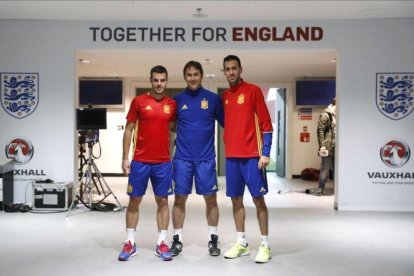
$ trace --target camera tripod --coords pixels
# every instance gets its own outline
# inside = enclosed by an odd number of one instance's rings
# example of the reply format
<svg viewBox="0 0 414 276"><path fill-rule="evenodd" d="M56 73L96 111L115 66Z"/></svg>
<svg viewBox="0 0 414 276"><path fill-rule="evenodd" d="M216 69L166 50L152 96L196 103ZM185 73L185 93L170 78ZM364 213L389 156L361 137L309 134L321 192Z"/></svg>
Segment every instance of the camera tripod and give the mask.
<svg viewBox="0 0 414 276"><path fill-rule="evenodd" d="M103 177L94 161L92 154L92 150L94 142L88 140L88 159L81 166L79 175L83 171L82 175L79 181L79 189L77 194L74 198L68 210L67 217L72 209L76 199L77 199L82 203L90 210L94 209L94 206L97 206L103 203L103 202L108 196L112 195L117 203L117 207L113 208L113 211L119 211L123 210L123 207L116 197ZM101 199L96 202L93 202L93 196L92 192L95 188L97 192Z"/></svg>
<svg viewBox="0 0 414 276"><path fill-rule="evenodd" d="M83 173L84 166L87 164L87 159L86 159L84 154L86 151L84 147L85 143L84 141L79 141L79 153L78 157L79 163L78 177L82 177Z"/></svg>

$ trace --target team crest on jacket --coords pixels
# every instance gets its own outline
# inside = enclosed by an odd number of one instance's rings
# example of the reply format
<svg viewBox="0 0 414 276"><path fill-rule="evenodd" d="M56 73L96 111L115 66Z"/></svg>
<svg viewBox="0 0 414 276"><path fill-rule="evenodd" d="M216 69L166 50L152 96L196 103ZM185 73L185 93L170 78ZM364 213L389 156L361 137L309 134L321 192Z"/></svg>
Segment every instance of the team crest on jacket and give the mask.
<svg viewBox="0 0 414 276"><path fill-rule="evenodd" d="M204 109L208 109L208 101L205 99L204 98L201 102L201 108Z"/></svg>
<svg viewBox="0 0 414 276"><path fill-rule="evenodd" d="M390 119L397 120L401 119L409 115L414 110L414 91L413 87L414 73L376 73L376 104L381 113Z"/></svg>
<svg viewBox="0 0 414 276"><path fill-rule="evenodd" d="M34 112L38 104L39 98L39 73L0 73L0 86L1 104L5 111L10 115L16 118L21 119L28 116Z"/></svg>
<svg viewBox="0 0 414 276"><path fill-rule="evenodd" d="M163 109L164 113L169 114L170 112L170 106L167 104L163 106Z"/></svg>
<svg viewBox="0 0 414 276"><path fill-rule="evenodd" d="M241 93L238 97L237 102L237 104L243 104L244 102L244 94Z"/></svg>

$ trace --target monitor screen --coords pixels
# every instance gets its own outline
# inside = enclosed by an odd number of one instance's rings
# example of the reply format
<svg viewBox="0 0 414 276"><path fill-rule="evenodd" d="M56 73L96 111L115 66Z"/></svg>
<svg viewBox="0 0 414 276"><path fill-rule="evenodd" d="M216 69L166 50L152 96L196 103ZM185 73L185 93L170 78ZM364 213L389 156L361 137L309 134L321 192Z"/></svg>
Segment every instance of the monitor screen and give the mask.
<svg viewBox="0 0 414 276"><path fill-rule="evenodd" d="M109 108L124 107L123 90L123 85L122 80L107 80L109 79L102 80L81 79L79 82L79 106L86 106L90 105L98 107L105 107Z"/></svg>
<svg viewBox="0 0 414 276"><path fill-rule="evenodd" d="M331 79L324 80L300 80L296 81L296 105L326 106L330 104L335 97L336 93L335 80Z"/></svg>
<svg viewBox="0 0 414 276"><path fill-rule="evenodd" d="M105 108L86 108L84 109L76 109L76 117L77 129L79 130L102 129L107 129L106 110Z"/></svg>

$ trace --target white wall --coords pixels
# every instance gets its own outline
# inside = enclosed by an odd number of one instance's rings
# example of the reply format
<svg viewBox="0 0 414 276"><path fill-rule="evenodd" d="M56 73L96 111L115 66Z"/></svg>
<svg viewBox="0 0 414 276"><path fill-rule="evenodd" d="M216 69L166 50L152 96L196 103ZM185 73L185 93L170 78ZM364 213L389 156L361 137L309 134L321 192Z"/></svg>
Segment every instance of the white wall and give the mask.
<svg viewBox="0 0 414 276"><path fill-rule="evenodd" d="M302 170L306 168L312 168L319 169L321 160L317 154L319 147L317 135L317 125L319 116L323 111L325 107L306 107L308 108L312 108L312 120L299 120L298 109L303 107L301 106L294 106L292 109L292 132L289 140L293 143L292 150L292 175L296 176L301 175ZM300 134L305 126L307 127L307 132L309 132L310 138L309 142L300 142Z"/></svg>
<svg viewBox="0 0 414 276"><path fill-rule="evenodd" d="M368 172L413 172L413 160L409 161L406 166L396 169L386 167L381 161L378 153L384 142L393 137L401 138L413 148L414 142L413 123L414 113L406 118L396 121L387 118L379 112L375 102L376 72L413 72L414 56L411 49L414 44L414 19L390 19L386 20L359 20L280 22L222 22L204 23L208 25L229 28L248 25L259 26L306 26L317 25L324 29L324 39L316 42L299 41L271 42L223 42L183 41L172 43L154 43L150 41L130 43L124 42L92 42L89 26L178 26L191 29L192 22L83 22L0 20L0 72L39 72L40 86L39 106L31 116L19 120L8 115L4 110L0 109L1 132L0 137L0 146L4 148L12 137L25 136L31 140L35 148L34 158L23 168L44 170L46 177L61 181L76 181L77 167L74 122L74 96L75 70L74 66L76 49L117 48L190 48L194 49L235 48L253 49L270 48L280 49L287 48L338 48L337 83L338 116L336 193L335 200L339 210L414 210L414 179L407 179L403 186L394 181L392 185L375 184L368 176ZM15 177L16 185L15 201L20 202L25 200L24 189L32 177ZM299 127L300 123L292 126L291 139L298 139L294 136ZM291 107L290 119L294 119L295 110ZM26 200L30 203L30 194Z"/></svg>
<svg viewBox="0 0 414 276"><path fill-rule="evenodd" d="M28 171L29 175L15 176L15 185L14 198L16 202L31 202L31 189L27 189L26 196L26 187L35 179L44 179L48 178L60 181L73 181L74 175L74 73L74 51L73 38L69 44L66 35L69 31L65 24L58 24L54 28L50 22L16 21L0 20L0 73L20 72L39 73L39 103L33 114L22 119L17 119L7 114L4 109L0 107L0 122L1 128L0 141L1 149L1 159L5 158L4 148L12 138L21 136L31 141L34 148L34 154L32 160L26 164L14 168ZM37 176L30 173L34 173L43 174Z"/></svg>
<svg viewBox="0 0 414 276"><path fill-rule="evenodd" d="M412 158L404 167L396 169L390 168L384 165L379 158L379 151L386 141L393 138L401 139L408 143L412 150L414 146L413 112L407 117L397 121L389 119L380 113L376 105L376 72L414 72L414 57L412 47L414 40L414 19L408 20L367 20L347 24L346 36L337 36L337 42L341 47L338 60L337 72L338 130L338 145L337 152L339 169L337 174L338 186L337 203L341 210L413 210L414 179L405 179L401 185L393 179L381 179L391 184L375 184L368 177L368 172L414 172L414 162Z"/></svg>

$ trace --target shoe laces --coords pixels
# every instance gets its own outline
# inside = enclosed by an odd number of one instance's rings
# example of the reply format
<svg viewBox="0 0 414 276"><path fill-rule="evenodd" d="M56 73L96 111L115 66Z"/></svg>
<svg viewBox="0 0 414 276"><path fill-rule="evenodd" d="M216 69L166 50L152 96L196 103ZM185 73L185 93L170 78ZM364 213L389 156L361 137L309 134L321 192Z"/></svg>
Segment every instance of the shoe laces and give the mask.
<svg viewBox="0 0 414 276"><path fill-rule="evenodd" d="M164 253L165 252L171 251L170 250L167 244L163 242L159 245L159 251Z"/></svg>
<svg viewBox="0 0 414 276"><path fill-rule="evenodd" d="M214 241L209 241L209 248L214 248L212 247L219 248L220 246L220 242L216 240Z"/></svg>
<svg viewBox="0 0 414 276"><path fill-rule="evenodd" d="M212 246L216 247L220 245L220 242L218 240L218 236L213 234L211 236L211 240L209 242L209 247L213 247Z"/></svg>
<svg viewBox="0 0 414 276"><path fill-rule="evenodd" d="M124 245L123 250L123 252L132 252L134 249L132 244L131 241L128 240Z"/></svg>
<svg viewBox="0 0 414 276"><path fill-rule="evenodd" d="M270 251L270 246L267 245L262 243L260 246L259 250L262 249L266 251Z"/></svg>
<svg viewBox="0 0 414 276"><path fill-rule="evenodd" d="M183 244L178 240L178 235L176 238L174 235L172 245L171 247L179 247Z"/></svg>

